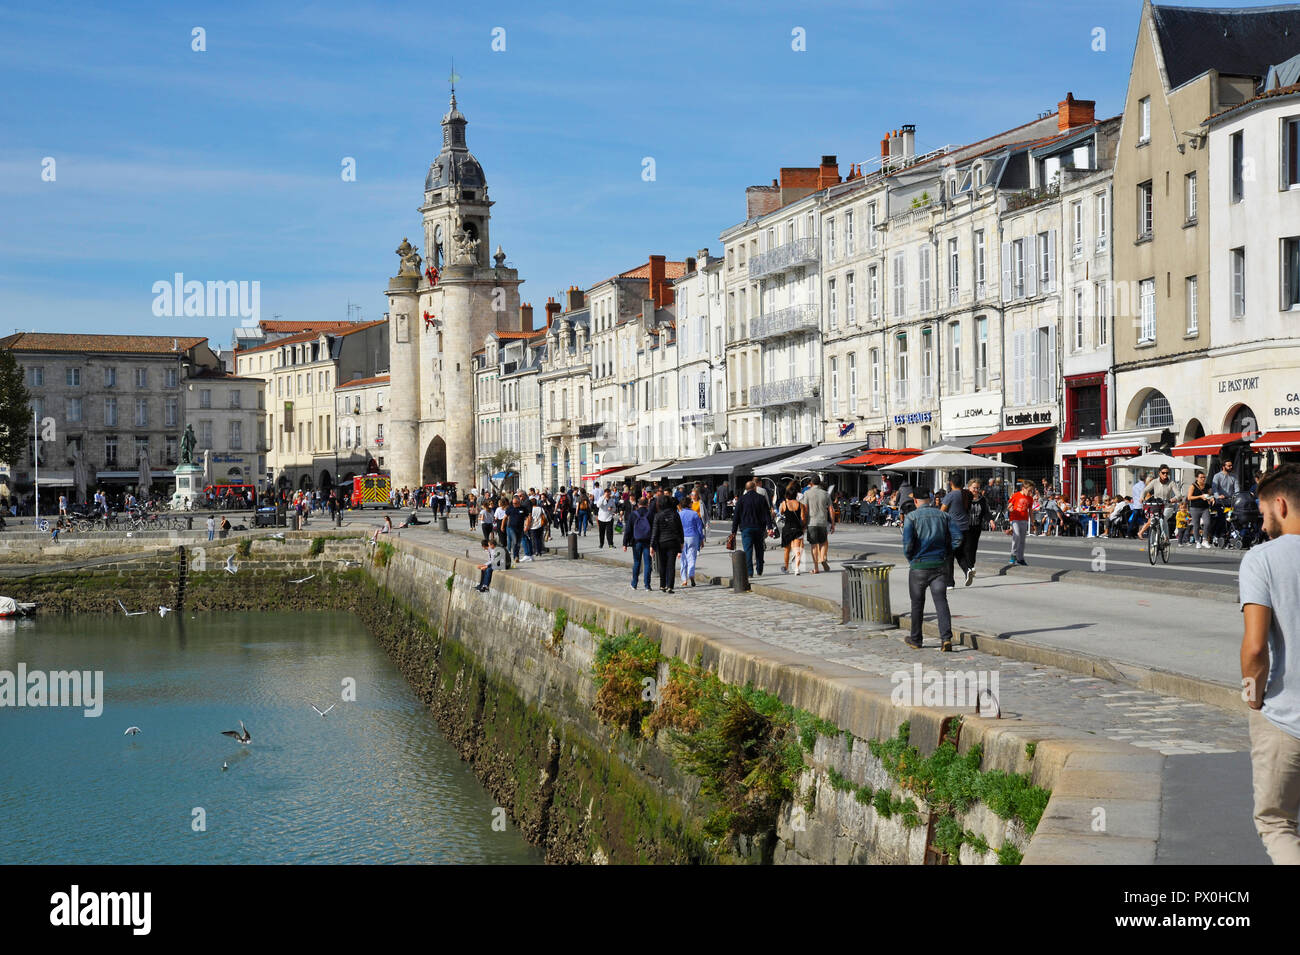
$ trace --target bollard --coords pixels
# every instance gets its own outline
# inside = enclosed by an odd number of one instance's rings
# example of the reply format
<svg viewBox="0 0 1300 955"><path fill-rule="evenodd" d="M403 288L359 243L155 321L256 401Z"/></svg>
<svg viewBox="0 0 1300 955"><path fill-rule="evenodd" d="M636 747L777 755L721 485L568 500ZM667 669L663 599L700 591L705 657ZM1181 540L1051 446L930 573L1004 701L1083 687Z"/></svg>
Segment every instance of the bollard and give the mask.
<svg viewBox="0 0 1300 955"><path fill-rule="evenodd" d="M567 535L568 553L568 559L578 559L578 536L576 532L571 532Z"/></svg>
<svg viewBox="0 0 1300 955"><path fill-rule="evenodd" d="M444 533L449 533L448 521L446 515L441 515L439 518L439 528Z"/></svg>
<svg viewBox="0 0 1300 955"><path fill-rule="evenodd" d="M749 591L748 565L744 551L739 548L731 552L732 570L732 591L738 593L743 593Z"/></svg>
<svg viewBox="0 0 1300 955"><path fill-rule="evenodd" d="M193 530L193 517L194 516L190 515L186 517L187 523L187 530Z"/></svg>
<svg viewBox="0 0 1300 955"><path fill-rule="evenodd" d="M342 507L336 509L335 514L335 526L341 528L342 524Z"/></svg>

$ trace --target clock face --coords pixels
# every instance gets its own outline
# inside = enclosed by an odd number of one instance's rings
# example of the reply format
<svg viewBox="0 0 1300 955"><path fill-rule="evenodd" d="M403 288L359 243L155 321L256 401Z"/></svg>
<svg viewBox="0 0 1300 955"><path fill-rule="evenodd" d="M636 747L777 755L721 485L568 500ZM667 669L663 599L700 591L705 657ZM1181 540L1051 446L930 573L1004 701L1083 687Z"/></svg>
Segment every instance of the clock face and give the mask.
<svg viewBox="0 0 1300 955"><path fill-rule="evenodd" d="M435 225L434 236L435 243L441 244L443 239L443 229L441 224Z"/></svg>

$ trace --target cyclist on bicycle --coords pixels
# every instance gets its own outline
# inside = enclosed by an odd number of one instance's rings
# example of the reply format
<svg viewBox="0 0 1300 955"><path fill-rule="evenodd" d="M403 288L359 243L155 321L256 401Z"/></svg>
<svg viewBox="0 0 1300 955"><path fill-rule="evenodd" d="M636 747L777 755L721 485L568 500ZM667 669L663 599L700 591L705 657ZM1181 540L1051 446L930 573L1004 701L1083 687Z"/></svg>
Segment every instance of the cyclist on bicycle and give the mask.
<svg viewBox="0 0 1300 955"><path fill-rule="evenodd" d="M1155 517L1167 520L1173 512L1165 513L1182 494L1178 483L1172 479L1170 468L1162 465L1158 472L1158 479L1147 484L1143 494L1143 503L1147 519L1139 532L1139 539L1144 538ZM1165 528L1167 533L1168 527L1166 523Z"/></svg>

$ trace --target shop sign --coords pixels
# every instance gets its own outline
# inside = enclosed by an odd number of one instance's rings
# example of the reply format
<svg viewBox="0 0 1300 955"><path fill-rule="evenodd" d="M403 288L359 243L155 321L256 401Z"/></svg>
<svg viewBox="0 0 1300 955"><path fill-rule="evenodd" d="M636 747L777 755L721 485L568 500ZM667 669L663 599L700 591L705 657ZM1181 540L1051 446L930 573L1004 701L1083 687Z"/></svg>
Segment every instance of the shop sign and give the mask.
<svg viewBox="0 0 1300 955"><path fill-rule="evenodd" d="M894 415L893 420L894 424L898 425L922 423L930 423L933 419L933 411L925 411L906 414Z"/></svg>
<svg viewBox="0 0 1300 955"><path fill-rule="evenodd" d="M1218 393L1223 394L1254 390L1258 389L1259 375L1246 377L1226 378L1218 380Z"/></svg>
<svg viewBox="0 0 1300 955"><path fill-rule="evenodd" d="M1287 405L1275 407L1274 412L1275 416L1280 418L1287 417L1300 417L1300 393L1288 393L1286 396Z"/></svg>
<svg viewBox="0 0 1300 955"><path fill-rule="evenodd" d="M1054 425L1054 409L1050 409L1010 413L1005 414L1005 428L1033 425Z"/></svg>
<svg viewBox="0 0 1300 955"><path fill-rule="evenodd" d="M1126 446L1122 447L1116 447L1085 449L1078 451L1077 457L1088 459L1115 457L1126 457L1135 455L1140 453L1140 448L1136 446Z"/></svg>

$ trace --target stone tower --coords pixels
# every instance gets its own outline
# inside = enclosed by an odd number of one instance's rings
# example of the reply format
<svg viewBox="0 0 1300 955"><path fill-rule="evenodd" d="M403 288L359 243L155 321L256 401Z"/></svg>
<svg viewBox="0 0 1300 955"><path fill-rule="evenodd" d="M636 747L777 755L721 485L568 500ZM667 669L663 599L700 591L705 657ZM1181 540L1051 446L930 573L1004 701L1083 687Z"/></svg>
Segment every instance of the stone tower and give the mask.
<svg viewBox="0 0 1300 955"><path fill-rule="evenodd" d="M504 266L505 253L489 254L490 202L483 169L467 147L465 131L467 120L459 110L453 88L449 109L442 119L443 147L428 169L421 208L424 236L423 274L414 277L400 273L389 284L391 385L389 462L395 488L451 479L467 491L475 480L477 459L473 356L490 332L520 330L518 271Z"/></svg>

